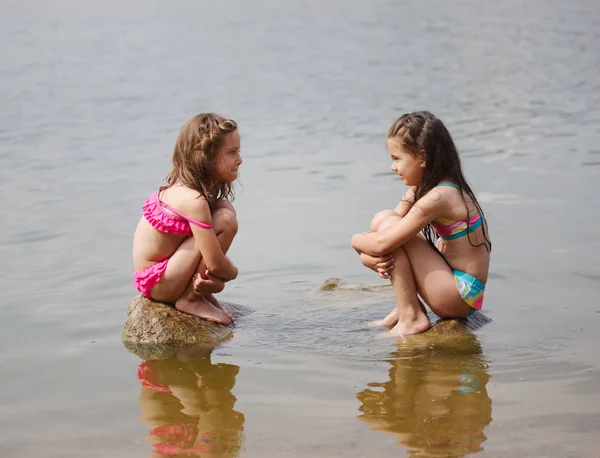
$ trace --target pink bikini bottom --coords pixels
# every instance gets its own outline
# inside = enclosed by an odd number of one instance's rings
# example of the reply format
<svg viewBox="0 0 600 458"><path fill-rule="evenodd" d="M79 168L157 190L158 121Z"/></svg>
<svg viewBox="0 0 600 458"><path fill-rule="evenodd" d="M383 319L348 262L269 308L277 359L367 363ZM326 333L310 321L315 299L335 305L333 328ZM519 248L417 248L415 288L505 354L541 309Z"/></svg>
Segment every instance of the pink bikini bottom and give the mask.
<svg viewBox="0 0 600 458"><path fill-rule="evenodd" d="M161 279L166 269L169 258L164 260L146 268L140 271L133 271L134 285L138 291L148 298L152 299L150 291Z"/></svg>

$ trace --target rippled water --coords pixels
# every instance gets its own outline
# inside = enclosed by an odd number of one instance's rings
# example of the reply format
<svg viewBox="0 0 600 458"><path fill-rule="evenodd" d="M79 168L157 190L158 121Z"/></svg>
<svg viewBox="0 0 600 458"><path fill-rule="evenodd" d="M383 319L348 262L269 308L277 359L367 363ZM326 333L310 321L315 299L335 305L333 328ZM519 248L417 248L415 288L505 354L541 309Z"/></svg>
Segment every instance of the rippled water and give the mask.
<svg viewBox="0 0 600 458"><path fill-rule="evenodd" d="M597 354L600 313L598 182L600 171L600 9L594 1L473 2L310 1L272 2L103 2L92 5L67 0L50 3L35 1L2 1L0 67L0 184L4 198L0 250L4 265L0 279L1 450L9 456L171 456L184 450L193 456L465 456L600 456L600 367ZM321 294L316 288L326 277L338 276L353 284L379 286L381 281L363 269L348 244L352 233L364 230L375 211L395 205L404 189L391 173L384 146L385 131L400 113L427 108L445 120L464 158L464 167L486 212L495 246L484 312L495 321L449 346L384 340L365 322L388 313L394 298L389 288ZM239 322L232 338L210 354L189 352L165 361L143 361L123 348L119 333L135 291L131 286L131 238L144 199L169 172L170 153L180 125L194 113L211 110L230 115L240 124L244 162L236 203L241 229L230 253L242 273L222 297L257 310Z"/></svg>

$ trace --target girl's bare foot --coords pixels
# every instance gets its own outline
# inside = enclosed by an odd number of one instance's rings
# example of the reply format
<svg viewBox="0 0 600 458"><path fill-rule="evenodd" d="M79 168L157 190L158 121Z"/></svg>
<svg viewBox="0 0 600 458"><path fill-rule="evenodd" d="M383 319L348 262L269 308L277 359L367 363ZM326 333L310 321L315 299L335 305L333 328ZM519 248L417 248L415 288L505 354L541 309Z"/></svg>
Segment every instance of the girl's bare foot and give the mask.
<svg viewBox="0 0 600 458"><path fill-rule="evenodd" d="M223 311L224 314L229 318L230 318L231 322L235 321L235 319L232 314L228 311L226 307L221 304L213 294L205 294L205 297L207 301L208 301L217 308Z"/></svg>
<svg viewBox="0 0 600 458"><path fill-rule="evenodd" d="M190 294L190 295L182 297L176 301L175 306L176 309L182 312L202 318L209 321L221 324L227 324L231 323L231 319L221 310L217 308L203 297L195 294Z"/></svg>
<svg viewBox="0 0 600 458"><path fill-rule="evenodd" d="M394 336L403 336L421 333L427 331L431 326L430 322L427 316L422 313L417 313L419 314L403 317L399 317L397 324L389 331L389 335Z"/></svg>
<svg viewBox="0 0 600 458"><path fill-rule="evenodd" d="M394 327L398 322L398 317L397 310L395 307L384 319L375 321L369 322L369 326L378 326L390 328ZM427 312L423 303L419 302L419 306L423 314L427 317Z"/></svg>
<svg viewBox="0 0 600 458"><path fill-rule="evenodd" d="M395 307L384 319L380 320L373 321L369 323L369 326L379 326L386 327L390 328L394 326L398 321L397 313Z"/></svg>

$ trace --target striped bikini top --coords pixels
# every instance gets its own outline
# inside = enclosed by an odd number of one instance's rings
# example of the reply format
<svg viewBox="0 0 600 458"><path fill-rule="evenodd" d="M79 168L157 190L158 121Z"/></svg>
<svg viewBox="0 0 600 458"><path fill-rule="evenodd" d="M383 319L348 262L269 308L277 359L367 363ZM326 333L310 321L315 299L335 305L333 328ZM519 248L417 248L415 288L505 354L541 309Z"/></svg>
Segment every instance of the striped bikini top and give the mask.
<svg viewBox="0 0 600 458"><path fill-rule="evenodd" d="M454 221L450 219L442 217L438 217L431 223L438 236L445 240L457 239L466 235L474 231L482 225L484 218L481 213L477 213L467 221ZM457 189L461 189L458 186L452 183L441 183L436 186L444 186L453 187Z"/></svg>

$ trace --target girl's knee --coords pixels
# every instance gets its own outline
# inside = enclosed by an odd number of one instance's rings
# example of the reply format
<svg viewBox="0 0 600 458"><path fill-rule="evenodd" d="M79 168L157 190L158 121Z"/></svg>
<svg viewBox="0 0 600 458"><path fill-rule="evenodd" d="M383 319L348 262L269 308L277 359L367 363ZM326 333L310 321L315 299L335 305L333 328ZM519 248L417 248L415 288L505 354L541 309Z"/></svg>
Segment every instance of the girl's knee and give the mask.
<svg viewBox="0 0 600 458"><path fill-rule="evenodd" d="M399 222L401 218L397 213L393 212L391 213L393 214L389 214L383 219L382 219L378 226L377 230L384 231L388 229Z"/></svg>
<svg viewBox="0 0 600 458"><path fill-rule="evenodd" d="M213 209L212 213L214 213L220 210L227 210L231 212L236 217L236 213L235 209L231 203L225 199L220 199L216 201L217 202L213 205Z"/></svg>
<svg viewBox="0 0 600 458"><path fill-rule="evenodd" d="M238 221L235 212L226 207L222 207L222 208L214 210L212 214L212 218L214 230L218 233L228 232L233 235L237 234L238 228Z"/></svg>
<svg viewBox="0 0 600 458"><path fill-rule="evenodd" d="M395 211L388 209L387 209L377 213L373 218L370 227L370 231L372 232L376 232L379 228L382 222L387 218L391 216L399 216Z"/></svg>

